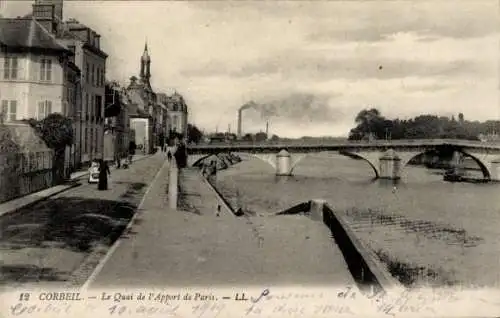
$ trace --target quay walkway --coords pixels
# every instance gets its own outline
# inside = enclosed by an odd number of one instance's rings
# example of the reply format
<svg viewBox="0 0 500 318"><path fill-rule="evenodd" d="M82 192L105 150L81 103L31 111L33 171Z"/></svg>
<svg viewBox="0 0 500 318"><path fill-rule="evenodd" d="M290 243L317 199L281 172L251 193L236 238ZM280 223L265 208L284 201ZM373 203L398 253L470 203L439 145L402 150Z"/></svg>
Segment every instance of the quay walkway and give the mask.
<svg viewBox="0 0 500 318"><path fill-rule="evenodd" d="M58 185L36 192L11 200L5 202L0 204L0 216L13 212L21 208L27 207L32 205L38 202L46 199L71 189L79 185L73 182L88 176L89 172L87 169L83 171L79 171L72 173L69 180L67 180L71 182L59 185ZM135 155L132 160L133 162L147 158L152 155ZM111 170L115 169L115 167L110 167Z"/></svg>
<svg viewBox="0 0 500 318"><path fill-rule="evenodd" d="M218 217L206 210L199 213L168 209L166 190L168 186L168 165L165 165L146 194L137 214L126 234L115 243L86 283L83 288L144 287L228 286L280 286L301 285L322 286L355 285L342 254L332 238L329 229L321 222L312 220L304 216L279 216L248 218L237 218L225 211ZM190 195L204 199L214 195L209 187L198 186L189 189ZM190 183L194 181L193 175L187 174ZM181 184L186 175L181 174Z"/></svg>

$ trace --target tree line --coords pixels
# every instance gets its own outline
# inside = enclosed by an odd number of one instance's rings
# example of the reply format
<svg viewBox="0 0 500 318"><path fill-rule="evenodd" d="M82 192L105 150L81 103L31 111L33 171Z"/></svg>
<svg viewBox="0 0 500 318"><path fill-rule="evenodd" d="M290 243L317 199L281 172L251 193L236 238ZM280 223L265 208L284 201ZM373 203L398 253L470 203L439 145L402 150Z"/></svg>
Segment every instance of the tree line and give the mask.
<svg viewBox="0 0 500 318"><path fill-rule="evenodd" d="M349 140L384 139L455 139L478 140L481 134L485 135L495 133L500 130L500 121L489 120L485 122L473 121L465 120L464 116L461 112L456 119L454 115L450 117L425 114L409 119L388 119L382 115L380 111L375 108L361 110L355 118L356 125L349 133Z"/></svg>

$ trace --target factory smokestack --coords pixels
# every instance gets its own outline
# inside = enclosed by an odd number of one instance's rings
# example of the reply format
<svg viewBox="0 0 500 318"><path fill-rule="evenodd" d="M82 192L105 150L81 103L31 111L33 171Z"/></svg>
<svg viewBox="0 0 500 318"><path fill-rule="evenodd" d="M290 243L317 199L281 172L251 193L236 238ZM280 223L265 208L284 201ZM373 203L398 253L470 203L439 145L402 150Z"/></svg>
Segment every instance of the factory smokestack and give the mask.
<svg viewBox="0 0 500 318"><path fill-rule="evenodd" d="M266 121L266 138L269 139L269 121Z"/></svg>
<svg viewBox="0 0 500 318"><path fill-rule="evenodd" d="M237 131L237 135L238 139L241 139L242 137L242 114L243 108L241 108L238 110L238 114Z"/></svg>

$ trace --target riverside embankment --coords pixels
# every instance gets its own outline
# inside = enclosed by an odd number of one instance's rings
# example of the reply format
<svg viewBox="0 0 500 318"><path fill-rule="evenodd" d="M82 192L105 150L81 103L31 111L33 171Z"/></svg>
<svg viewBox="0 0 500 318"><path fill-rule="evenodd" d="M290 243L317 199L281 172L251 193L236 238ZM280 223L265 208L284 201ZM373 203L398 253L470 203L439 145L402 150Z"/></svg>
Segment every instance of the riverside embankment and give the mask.
<svg viewBox="0 0 500 318"><path fill-rule="evenodd" d="M398 284L372 254L362 244L348 228L347 224L339 219L339 215L318 200L299 205L299 209L293 208L280 214L252 217L252 215L241 213L239 207L232 202L227 200L221 192L217 190L217 174L231 167L236 168L241 161L240 157L230 154L220 154L208 157L197 164L199 171L195 168L187 169L182 173L180 197L182 198L182 208L200 214L204 207L212 205L209 195L200 194L200 185L205 184L199 180L203 178L208 189L218 198L220 203L226 211L231 211L234 216L244 216L239 222L252 230L253 234L259 245L263 245L267 242L270 235L281 242L282 250L290 250L290 254L295 256L292 262L304 263L303 258L308 258L312 250L306 251L302 249L304 239L310 241L315 254L319 252L322 255L336 254L336 260L324 256L316 258L318 262L337 271L341 268L341 276L346 275L354 278L359 287L363 288L372 286L377 289L382 290L399 286ZM308 276L313 275L307 271L301 274ZM214 173L213 166L217 166L218 173ZM315 283L311 276L307 283ZM290 278L292 284L297 279ZM329 232L329 235L325 235L325 231ZM333 283L324 282L328 285Z"/></svg>
<svg viewBox="0 0 500 318"><path fill-rule="evenodd" d="M332 154L308 155L295 169L292 177L275 177L273 168L260 160L242 157L243 161L237 165L218 172L216 186L235 209L240 208L248 215L263 216L286 210L290 207L314 198L324 198L329 205L344 217L356 234L402 283L408 286L430 285L434 286L457 285L468 287L498 287L498 272L489 265L498 262L500 227L498 184L445 183L441 176L433 174L422 168L410 167L405 168L402 182L394 189L392 185L373 180L371 168L364 162Z"/></svg>
<svg viewBox="0 0 500 318"><path fill-rule="evenodd" d="M295 285L334 286L351 286L356 290L356 286L339 249L335 249L328 229L321 224L301 216L285 216L255 220L250 223L223 210L217 215L215 194L208 184L200 182L201 172L196 168L185 168L179 174L180 199L177 210L169 210L167 202L170 177L163 171L157 185L148 193L142 206L143 212L135 221L133 239L125 239L95 277L90 286L94 288L116 286L184 286L258 286L258 288Z"/></svg>

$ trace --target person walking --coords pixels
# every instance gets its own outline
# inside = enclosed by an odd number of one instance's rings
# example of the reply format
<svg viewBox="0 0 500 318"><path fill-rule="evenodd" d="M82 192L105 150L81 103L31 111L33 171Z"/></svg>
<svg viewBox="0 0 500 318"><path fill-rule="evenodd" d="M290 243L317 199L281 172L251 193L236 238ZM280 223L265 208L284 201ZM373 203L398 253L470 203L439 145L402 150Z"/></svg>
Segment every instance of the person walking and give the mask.
<svg viewBox="0 0 500 318"><path fill-rule="evenodd" d="M116 153L115 156L116 168L119 169L121 168L121 157L119 153Z"/></svg>
<svg viewBox="0 0 500 318"><path fill-rule="evenodd" d="M98 190L107 190L108 188L108 175L110 175L110 170L106 162L102 159L100 159L99 175Z"/></svg>
<svg viewBox="0 0 500 318"><path fill-rule="evenodd" d="M129 145L129 149L128 164L130 165L132 162L133 157L135 154L136 148L137 148L135 143L134 141L130 141Z"/></svg>
<svg viewBox="0 0 500 318"><path fill-rule="evenodd" d="M185 145L183 141L181 141L176 150L174 154L174 155L178 169L186 168L187 166L187 150Z"/></svg>

